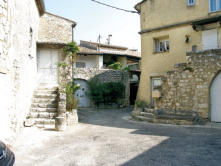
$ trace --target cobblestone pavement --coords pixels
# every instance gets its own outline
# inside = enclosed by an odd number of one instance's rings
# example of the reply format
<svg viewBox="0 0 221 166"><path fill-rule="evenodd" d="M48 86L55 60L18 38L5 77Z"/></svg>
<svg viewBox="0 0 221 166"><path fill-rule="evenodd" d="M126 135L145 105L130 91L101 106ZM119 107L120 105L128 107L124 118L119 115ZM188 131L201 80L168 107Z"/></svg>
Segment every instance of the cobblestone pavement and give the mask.
<svg viewBox="0 0 221 166"><path fill-rule="evenodd" d="M26 128L21 136L17 140L14 150L16 157L15 166L102 166L114 166L118 165L123 166L217 166L221 165L221 128L190 127L167 125L162 125L137 122L130 119L130 110L98 110L87 109L79 111L80 122L77 126L70 127L64 132L60 132L41 130L34 128Z"/></svg>

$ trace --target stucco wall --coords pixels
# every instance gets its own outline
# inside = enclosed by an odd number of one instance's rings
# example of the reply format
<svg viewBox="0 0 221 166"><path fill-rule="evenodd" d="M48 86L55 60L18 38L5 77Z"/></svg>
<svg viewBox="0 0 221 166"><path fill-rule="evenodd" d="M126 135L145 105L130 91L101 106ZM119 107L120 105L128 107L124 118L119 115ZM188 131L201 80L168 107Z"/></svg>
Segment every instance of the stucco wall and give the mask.
<svg viewBox="0 0 221 166"><path fill-rule="evenodd" d="M169 70L173 69L174 64L184 62L186 62L186 52L191 51L193 45L197 45L198 49L201 50L201 31L197 32L193 30L191 25L187 25L185 26L180 26L172 28L161 30L163 31L156 31L148 33L142 34L141 38L142 42L142 53L141 68L142 72L141 73L141 77L138 94L138 98L145 101L149 103L151 102L151 77L156 77L160 76L164 74ZM167 35L170 43L170 48L169 52L156 53L154 49L155 45L154 39L162 37ZM185 35L189 35L189 39L190 39L188 43L185 42L186 38Z"/></svg>
<svg viewBox="0 0 221 166"><path fill-rule="evenodd" d="M99 56L97 55L85 55L87 56L82 55L78 55L77 58L76 62L84 62L86 64L86 68L95 68L99 66ZM76 64L74 64L74 67L76 67Z"/></svg>
<svg viewBox="0 0 221 166"><path fill-rule="evenodd" d="M146 2L142 4L141 9L141 28L142 30L147 29L149 29L163 26L177 23L182 22L203 18L210 16L219 15L221 14L221 12L211 13L209 13L209 0L195 0L195 5L191 7L187 7L187 1L185 0L168 0L164 1L160 0L147 0Z"/></svg>
<svg viewBox="0 0 221 166"><path fill-rule="evenodd" d="M162 97L156 100L156 105L155 110L163 110L175 113L179 111L182 111L184 115L190 112L194 112L198 113L199 117L207 120L210 119L210 87L215 76L220 72L221 68L221 50L211 50L197 53L188 53L188 63L179 64L175 65L175 67L173 71L168 72L166 76L162 78L163 82L162 89Z"/></svg>
<svg viewBox="0 0 221 166"><path fill-rule="evenodd" d="M67 43L72 41L72 26L74 23L74 22L49 13L45 13L40 19L39 30L39 37L38 42L58 43Z"/></svg>
<svg viewBox="0 0 221 166"><path fill-rule="evenodd" d="M151 104L151 78L160 76L165 74L169 70L173 69L174 64L179 63L186 62L186 52L191 51L193 46L197 46L197 50L202 50L202 31L194 31L190 22L189 24L178 25L173 27L169 27L158 30L156 30L141 34L141 46L142 58L141 63L142 69L140 83L138 93L138 99L146 101L149 104ZM221 15L221 11L217 12L209 13L209 0L196 0L194 6L188 7L186 0L170 0L166 1L156 0L148 0L141 5L141 15L140 19L141 23L141 31L147 29L157 28L173 24L177 24L181 22L189 21L203 18L207 18L216 15ZM157 53L155 51L155 43L154 39L159 39L167 36L170 43L170 48L169 52ZM221 29L219 25L214 25L212 26L218 29L218 35L219 37L221 33ZM221 48L221 38L218 37L218 48ZM189 42L185 43L187 35L189 38Z"/></svg>
<svg viewBox="0 0 221 166"><path fill-rule="evenodd" d="M4 105L0 109L1 114L0 117L0 130L5 132L1 132L0 136L0 140L11 142L23 125L23 121L28 111L31 104L31 100L32 94L35 84L35 78L37 70L36 61L36 43L38 36L39 15L37 7L35 1L25 0L21 1L19 0L9 1L0 1L0 5L3 10L0 10L0 15L1 19L0 26L1 31L0 44L0 51L1 55L0 62L0 92L0 99L1 105Z"/></svg>

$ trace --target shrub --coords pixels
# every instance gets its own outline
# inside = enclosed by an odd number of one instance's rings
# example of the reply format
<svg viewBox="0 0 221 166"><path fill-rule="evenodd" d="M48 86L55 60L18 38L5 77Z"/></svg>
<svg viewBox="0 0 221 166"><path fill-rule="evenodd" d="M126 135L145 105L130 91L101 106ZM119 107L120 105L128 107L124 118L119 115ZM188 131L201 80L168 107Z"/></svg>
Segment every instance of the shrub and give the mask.
<svg viewBox="0 0 221 166"><path fill-rule="evenodd" d="M71 82L67 84L66 87L66 108L69 112L70 111L73 109L77 109L79 101L74 96L75 92L80 89L80 86L77 84L73 82Z"/></svg>
<svg viewBox="0 0 221 166"><path fill-rule="evenodd" d="M119 82L114 82L100 83L97 79L93 79L87 84L89 85L89 89L88 94L94 103L98 106L101 104L108 104L117 103L118 99L124 97L125 87L125 86L123 83Z"/></svg>
<svg viewBox="0 0 221 166"><path fill-rule="evenodd" d="M108 66L110 69L117 70L121 70L121 66L122 67L120 63L121 62L116 62Z"/></svg>

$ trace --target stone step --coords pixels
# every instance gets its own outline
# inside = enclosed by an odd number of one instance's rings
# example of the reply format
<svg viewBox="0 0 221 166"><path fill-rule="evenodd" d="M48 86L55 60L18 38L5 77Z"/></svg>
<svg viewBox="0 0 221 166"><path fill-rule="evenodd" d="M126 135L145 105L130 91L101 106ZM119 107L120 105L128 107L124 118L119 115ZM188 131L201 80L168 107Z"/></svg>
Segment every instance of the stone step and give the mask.
<svg viewBox="0 0 221 166"><path fill-rule="evenodd" d="M134 118L141 121L153 122L153 118L150 118L142 116L135 116Z"/></svg>
<svg viewBox="0 0 221 166"><path fill-rule="evenodd" d="M51 112L54 113L52 112L57 112L57 108L31 108L31 112Z"/></svg>
<svg viewBox="0 0 221 166"><path fill-rule="evenodd" d="M143 112L149 113L153 113L154 115L155 111L153 108L144 108Z"/></svg>
<svg viewBox="0 0 221 166"><path fill-rule="evenodd" d="M55 128L55 124L35 124L36 127L43 129L47 129L54 130Z"/></svg>
<svg viewBox="0 0 221 166"><path fill-rule="evenodd" d="M56 99L57 98L57 94L38 94L33 96L35 97L33 98L40 98L43 99L41 98L46 99Z"/></svg>
<svg viewBox="0 0 221 166"><path fill-rule="evenodd" d="M52 104L38 103L33 103L32 106L32 108L57 108L57 103Z"/></svg>
<svg viewBox="0 0 221 166"><path fill-rule="evenodd" d="M33 119L35 122L35 124L41 124L54 125L55 124L55 120L53 119L37 118L33 118Z"/></svg>
<svg viewBox="0 0 221 166"><path fill-rule="evenodd" d="M57 113L55 112L30 112L29 116L31 117L29 118L41 118L50 119L54 119L57 115Z"/></svg>
<svg viewBox="0 0 221 166"><path fill-rule="evenodd" d="M39 95L44 94L57 94L59 92L52 90L38 90L34 92L34 95L38 95L41 94Z"/></svg>
<svg viewBox="0 0 221 166"><path fill-rule="evenodd" d="M148 118L154 118L154 114L153 113L141 112L140 111L140 115Z"/></svg>
<svg viewBox="0 0 221 166"><path fill-rule="evenodd" d="M49 99L39 98L41 99L37 98L33 98L32 103L35 104L33 103L46 104L56 104L57 103L57 99Z"/></svg>
<svg viewBox="0 0 221 166"><path fill-rule="evenodd" d="M162 119L175 120L180 120L193 121L194 117L193 116L185 115L187 116L183 115L177 115L173 114L175 115L169 114L159 114L155 117L158 119Z"/></svg>
<svg viewBox="0 0 221 166"><path fill-rule="evenodd" d="M54 86L53 87L49 86L40 86L35 90L47 90L52 91L50 90L55 91L59 90L58 89L58 87Z"/></svg>

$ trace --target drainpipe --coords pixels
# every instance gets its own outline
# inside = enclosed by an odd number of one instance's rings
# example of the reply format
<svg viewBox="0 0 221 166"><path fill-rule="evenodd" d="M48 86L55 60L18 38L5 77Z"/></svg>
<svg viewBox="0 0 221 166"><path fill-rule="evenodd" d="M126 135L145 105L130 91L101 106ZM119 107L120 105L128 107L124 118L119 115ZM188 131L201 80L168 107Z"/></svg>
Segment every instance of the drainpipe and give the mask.
<svg viewBox="0 0 221 166"><path fill-rule="evenodd" d="M72 42L74 42L74 28L75 28L77 24L75 23L74 23L71 25L72 29ZM73 59L73 55L72 57L72 81L74 81L74 68Z"/></svg>

